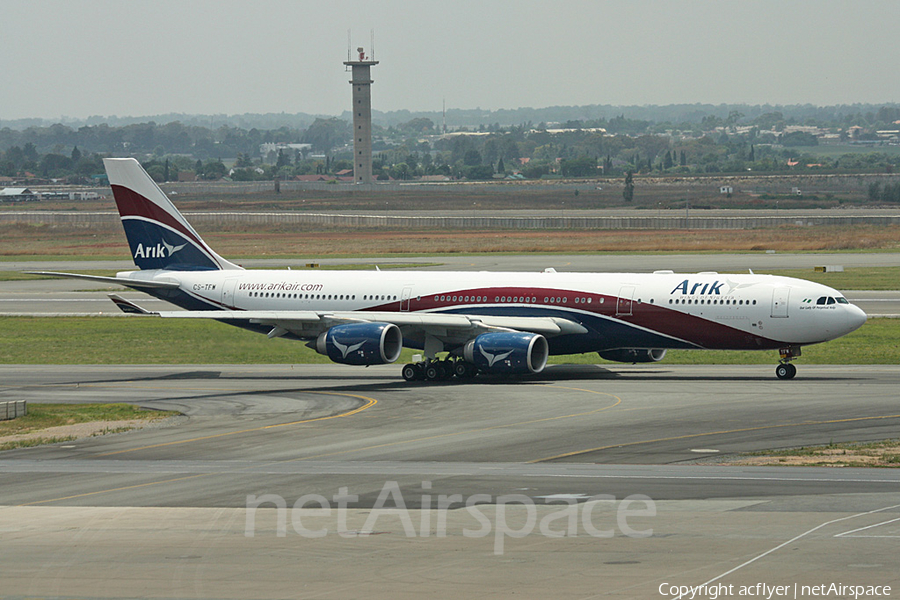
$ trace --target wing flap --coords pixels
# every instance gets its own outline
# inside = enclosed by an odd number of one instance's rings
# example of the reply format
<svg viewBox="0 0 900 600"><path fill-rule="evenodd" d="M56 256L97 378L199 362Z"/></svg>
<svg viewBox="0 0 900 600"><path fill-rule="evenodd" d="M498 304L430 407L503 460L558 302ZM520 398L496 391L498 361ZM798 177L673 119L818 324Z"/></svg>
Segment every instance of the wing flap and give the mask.
<svg viewBox="0 0 900 600"><path fill-rule="evenodd" d="M257 324L264 324L294 332L313 323L325 328L344 323L365 322L387 322L406 328L434 331L441 330L459 332L464 331L474 333L499 329L531 332L549 336L586 333L587 329L575 322L553 317L512 317L452 314L347 311L341 312L288 311L163 311L155 314L165 318L196 318L226 321L245 321Z"/></svg>

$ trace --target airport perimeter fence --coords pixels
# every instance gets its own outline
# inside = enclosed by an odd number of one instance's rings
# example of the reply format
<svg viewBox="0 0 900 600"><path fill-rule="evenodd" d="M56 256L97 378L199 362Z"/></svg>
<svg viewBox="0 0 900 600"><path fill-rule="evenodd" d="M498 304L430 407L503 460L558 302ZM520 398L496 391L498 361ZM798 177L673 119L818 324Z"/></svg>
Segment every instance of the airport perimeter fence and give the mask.
<svg viewBox="0 0 900 600"><path fill-rule="evenodd" d="M10 420L27 415L27 401L12 401L0 402L0 421Z"/></svg>
<svg viewBox="0 0 900 600"><path fill-rule="evenodd" d="M308 226L329 228L378 229L440 229L583 230L698 229L702 230L749 229L782 226L844 226L865 224L879 226L900 225L900 215L854 215L710 216L663 215L621 216L441 216L330 214L291 212L188 212L183 213L191 223L201 229L212 229L223 226ZM113 212L67 212L23 211L19 212L0 212L0 224L26 224L85 228L119 226L119 215Z"/></svg>

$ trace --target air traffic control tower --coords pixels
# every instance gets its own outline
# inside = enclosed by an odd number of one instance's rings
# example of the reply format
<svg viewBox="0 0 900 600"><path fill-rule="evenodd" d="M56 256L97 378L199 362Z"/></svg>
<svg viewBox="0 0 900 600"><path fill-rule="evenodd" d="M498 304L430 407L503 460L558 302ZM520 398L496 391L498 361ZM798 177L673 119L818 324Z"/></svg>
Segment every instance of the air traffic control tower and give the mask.
<svg viewBox="0 0 900 600"><path fill-rule="evenodd" d="M371 85L372 81L369 68L379 63L365 56L364 48L357 48L359 57L357 61L345 61L344 65L352 68L352 78L350 82L352 86L354 150L354 181L358 184L371 184L373 180L372 149Z"/></svg>

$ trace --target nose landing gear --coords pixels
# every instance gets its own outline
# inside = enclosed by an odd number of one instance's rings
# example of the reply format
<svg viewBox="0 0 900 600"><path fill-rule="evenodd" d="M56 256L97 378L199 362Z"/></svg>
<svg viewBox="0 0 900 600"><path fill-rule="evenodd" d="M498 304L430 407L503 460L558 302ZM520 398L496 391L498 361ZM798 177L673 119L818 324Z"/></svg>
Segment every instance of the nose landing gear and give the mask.
<svg viewBox="0 0 900 600"><path fill-rule="evenodd" d="M796 366L790 362L795 358L801 356L801 350L799 345L779 349L780 357L780 363L776 368L775 372L778 379L788 380L795 377L797 371Z"/></svg>

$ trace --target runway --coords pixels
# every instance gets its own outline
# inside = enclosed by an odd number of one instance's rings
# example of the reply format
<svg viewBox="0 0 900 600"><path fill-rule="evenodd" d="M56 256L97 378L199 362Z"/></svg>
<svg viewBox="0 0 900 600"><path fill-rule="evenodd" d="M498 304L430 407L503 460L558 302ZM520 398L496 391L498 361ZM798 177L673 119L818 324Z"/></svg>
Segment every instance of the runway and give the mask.
<svg viewBox="0 0 900 600"><path fill-rule="evenodd" d="M696 460L765 448L900 437L900 366L802 366L797 380L773 380L769 367L652 366L549 367L545 376L521 380L481 378L470 384L409 384L400 380L397 367L293 366L0 366L0 400L73 402L127 400L149 408L178 410L187 415L169 426L0 454L0 556L4 569L1 597L58 596L183 598L383 597L444 596L472 593L529 597L659 597L660 584L698 585L729 571L725 583L855 581L897 586L900 563L893 549L900 534L900 469L727 468ZM319 503L298 512L290 510L301 498ZM249 497L277 502L257 509ZM559 513L572 501L575 513ZM627 498L630 518L621 521Z"/></svg>

